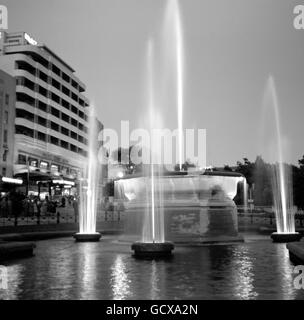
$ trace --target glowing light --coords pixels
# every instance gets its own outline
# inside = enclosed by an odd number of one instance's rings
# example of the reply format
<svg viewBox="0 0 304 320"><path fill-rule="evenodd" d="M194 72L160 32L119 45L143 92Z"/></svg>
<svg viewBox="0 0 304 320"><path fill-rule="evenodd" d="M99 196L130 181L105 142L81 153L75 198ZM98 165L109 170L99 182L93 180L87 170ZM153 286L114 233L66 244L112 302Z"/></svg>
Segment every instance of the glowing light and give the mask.
<svg viewBox="0 0 304 320"><path fill-rule="evenodd" d="M80 230L79 234L96 234L97 205L97 197L99 190L99 186L98 182L100 175L100 166L98 166L97 153L96 155L97 145L97 121L95 115L95 111L93 106L90 106L91 112L89 119L89 145L88 160L84 167L84 173L86 179L80 180L80 190L84 190L80 194L80 217L79 222Z"/></svg>
<svg viewBox="0 0 304 320"><path fill-rule="evenodd" d="M153 64L153 60L154 56L153 49L153 44L152 40L149 40L148 43L147 61L148 65L148 94L150 114L150 131L152 132L153 127L154 125L153 121L154 117L153 113L154 107L154 89ZM152 152L154 149L153 140L151 134L151 159L150 163L151 169L151 215L152 237L152 241L155 242L155 193L154 180L154 176L153 157Z"/></svg>
<svg viewBox="0 0 304 320"><path fill-rule="evenodd" d="M36 46L38 44L37 41L36 41L26 33L24 33L24 39L30 44Z"/></svg>
<svg viewBox="0 0 304 320"><path fill-rule="evenodd" d="M184 101L183 92L183 43L181 23L179 8L176 0L174 0L175 14L175 21L176 43L176 51L177 85L177 98L178 118L179 150L179 160L180 170L182 169L183 157L183 99Z"/></svg>
<svg viewBox="0 0 304 320"><path fill-rule="evenodd" d="M23 182L23 180L21 179L17 179L5 177L2 177L2 181L8 183L19 184L20 186Z"/></svg>
<svg viewBox="0 0 304 320"><path fill-rule="evenodd" d="M281 136L280 117L279 112L279 106L277 94L274 80L272 76L270 76L267 83L266 97L270 98L270 102L269 105L272 109L274 113L274 119L276 128L276 132L278 161L277 165L275 165L273 174L272 179L272 183L274 199L274 203L277 220L276 218L278 233L295 233L294 210L292 199L291 173L287 166L284 166L282 145Z"/></svg>
<svg viewBox="0 0 304 320"><path fill-rule="evenodd" d="M75 182L64 180L53 180L52 182L55 184L60 184L74 186L75 184Z"/></svg>
<svg viewBox="0 0 304 320"><path fill-rule="evenodd" d="M120 172L117 173L117 177L121 179L122 177L123 179L124 173L120 171Z"/></svg>

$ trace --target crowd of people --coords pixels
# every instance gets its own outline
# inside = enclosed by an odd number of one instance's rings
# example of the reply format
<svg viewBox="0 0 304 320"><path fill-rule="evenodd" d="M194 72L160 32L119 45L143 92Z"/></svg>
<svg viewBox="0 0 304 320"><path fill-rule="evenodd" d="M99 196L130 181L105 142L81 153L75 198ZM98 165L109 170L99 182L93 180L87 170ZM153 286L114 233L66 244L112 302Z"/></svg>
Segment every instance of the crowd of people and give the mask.
<svg viewBox="0 0 304 320"><path fill-rule="evenodd" d="M43 200L38 196L32 195L26 196L24 193L12 191L7 193L0 198L0 217L15 217L16 215L21 216L27 217L38 216L55 216L59 208L64 208L71 205L74 209L75 213L77 212L78 202L77 198L73 196L61 196L60 198L50 199L47 195Z"/></svg>

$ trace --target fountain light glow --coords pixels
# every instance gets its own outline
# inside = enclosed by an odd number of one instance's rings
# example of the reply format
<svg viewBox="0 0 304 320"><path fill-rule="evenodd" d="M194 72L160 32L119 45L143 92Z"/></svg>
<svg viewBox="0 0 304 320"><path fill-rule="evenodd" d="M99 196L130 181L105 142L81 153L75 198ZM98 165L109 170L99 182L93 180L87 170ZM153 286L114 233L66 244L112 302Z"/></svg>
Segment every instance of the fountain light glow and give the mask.
<svg viewBox="0 0 304 320"><path fill-rule="evenodd" d="M97 209L97 195L99 191L100 165L98 165L97 152L97 136L98 132L97 123L93 107L91 107L91 113L89 116L89 135L88 142L89 140L88 160L85 165L84 170L85 178L80 180L80 201L79 220L79 224L80 230L78 235L99 235L96 231Z"/></svg>
<svg viewBox="0 0 304 320"><path fill-rule="evenodd" d="M246 178L243 178L243 194L244 208L244 212L247 213L248 211L248 186Z"/></svg>
<svg viewBox="0 0 304 320"><path fill-rule="evenodd" d="M179 156L179 162L180 170L182 169L183 157L183 104L184 100L183 83L183 73L184 69L183 56L183 41L181 21L180 12L177 0L171 0L173 8L175 22L176 44L176 59L177 81L177 99L178 121L178 132L179 136L178 140L179 150L178 148Z"/></svg>
<svg viewBox="0 0 304 320"><path fill-rule="evenodd" d="M272 179L272 184L274 204L275 212L276 216L277 232L281 234L295 233L294 211L292 189L291 172L288 167L284 162L282 143L282 137L280 119L278 98L274 80L271 75L268 80L265 98L267 101L267 106L272 108L274 116L276 139L277 156L278 162L273 166Z"/></svg>
<svg viewBox="0 0 304 320"><path fill-rule="evenodd" d="M164 25L164 29L163 33L165 37L164 41L171 44L167 46L168 53L168 63L171 64L172 70L174 77L172 80L176 83L174 85L175 95L174 100L176 103L177 112L178 140L178 158L177 160L181 171L182 168L184 148L183 121L184 95L184 50L183 31L180 10L178 0L169 0L166 7Z"/></svg>
<svg viewBox="0 0 304 320"><path fill-rule="evenodd" d="M153 49L154 51L153 45L153 41L150 39L148 42L147 63L148 75L147 73L148 79L147 78L148 86L148 95L150 118L150 132L152 132L154 126L153 121L153 111L155 107L154 104L154 83L153 62L154 56ZM152 150L154 150L153 141L150 141L151 150L150 154L151 182L151 216L152 238L152 242L155 243L155 193L154 180L154 176L153 157ZM149 135L152 137L152 134Z"/></svg>

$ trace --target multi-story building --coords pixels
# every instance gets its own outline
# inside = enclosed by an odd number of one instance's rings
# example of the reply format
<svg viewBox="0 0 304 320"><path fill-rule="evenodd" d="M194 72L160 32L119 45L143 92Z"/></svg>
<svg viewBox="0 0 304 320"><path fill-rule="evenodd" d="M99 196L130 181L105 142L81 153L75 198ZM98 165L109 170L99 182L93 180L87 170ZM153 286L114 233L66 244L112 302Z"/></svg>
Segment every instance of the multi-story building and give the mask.
<svg viewBox="0 0 304 320"><path fill-rule="evenodd" d="M88 152L88 112L89 100L84 96L85 86L75 75L75 71L45 45L40 45L25 32L13 33L0 32L0 68L14 77L16 82L16 111L15 126L14 171L15 175L30 174L30 180L43 180L43 176L48 180L57 177L66 180L74 180L79 176L86 161L86 156Z"/></svg>
<svg viewBox="0 0 304 320"><path fill-rule="evenodd" d="M13 162L14 150L15 114L15 93L16 87L14 78L8 74L0 70L0 176L12 178L13 176Z"/></svg>

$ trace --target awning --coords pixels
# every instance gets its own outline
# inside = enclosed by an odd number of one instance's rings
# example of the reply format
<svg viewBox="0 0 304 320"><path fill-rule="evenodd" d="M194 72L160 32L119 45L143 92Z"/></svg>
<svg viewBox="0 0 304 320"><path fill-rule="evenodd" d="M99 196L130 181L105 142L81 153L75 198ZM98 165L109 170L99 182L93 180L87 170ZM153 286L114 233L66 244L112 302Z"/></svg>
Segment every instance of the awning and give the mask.
<svg viewBox="0 0 304 320"><path fill-rule="evenodd" d="M48 181L59 177L56 176L56 177L52 175L47 173L39 172L31 171L33 172L26 172L18 173L13 176L16 178L20 178L24 181L27 181L28 179L31 181Z"/></svg>

